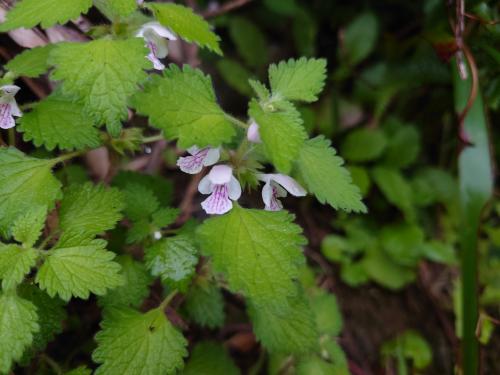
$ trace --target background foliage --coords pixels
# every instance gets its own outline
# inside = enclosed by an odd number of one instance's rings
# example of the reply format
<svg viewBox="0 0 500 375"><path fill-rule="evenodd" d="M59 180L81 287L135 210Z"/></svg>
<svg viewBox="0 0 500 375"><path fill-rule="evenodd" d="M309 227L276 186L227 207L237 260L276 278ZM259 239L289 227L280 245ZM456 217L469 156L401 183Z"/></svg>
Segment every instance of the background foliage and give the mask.
<svg viewBox="0 0 500 375"><path fill-rule="evenodd" d="M476 372L478 360L484 374L500 373L497 357L500 290L500 204L493 187L492 166L499 155L497 122L500 105L499 7L495 1L466 1L464 14L456 14L457 3L434 0L415 2L389 0L352 2L300 0L148 2L139 8L135 0L25 0L0 3L7 14L1 28L2 85L15 83L22 88L16 98L24 113L14 129L3 130L0 154L0 280L0 373L71 374L220 374L339 374L406 373L451 374L459 367L472 374ZM195 143L198 147L226 145L221 158L234 166L245 193L229 213L207 219L196 190L201 175L187 176L177 169L176 158ZM272 213L262 210L255 170L272 172L272 167L297 179L312 195L308 197L282 199L287 212ZM156 19L180 37L169 42L165 73L153 74L143 39L133 37L142 24ZM245 140L246 117L256 120L263 143L253 148ZM474 74L478 74L477 94L470 96ZM455 31L462 16L465 30ZM483 354L475 355L478 341Z"/></svg>

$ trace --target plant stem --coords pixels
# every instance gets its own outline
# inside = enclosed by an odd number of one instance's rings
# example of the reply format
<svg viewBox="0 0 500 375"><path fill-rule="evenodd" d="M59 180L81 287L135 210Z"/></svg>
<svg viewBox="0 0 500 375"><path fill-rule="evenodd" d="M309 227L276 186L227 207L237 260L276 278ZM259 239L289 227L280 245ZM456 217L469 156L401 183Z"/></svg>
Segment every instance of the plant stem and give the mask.
<svg viewBox="0 0 500 375"><path fill-rule="evenodd" d="M178 292L176 289L169 294L165 298L161 303L158 308L159 309L163 311L175 296L176 296Z"/></svg>
<svg viewBox="0 0 500 375"><path fill-rule="evenodd" d="M233 116L229 114L226 113L224 114L226 118L227 119L234 124L245 130L247 130L248 126L246 123Z"/></svg>
<svg viewBox="0 0 500 375"><path fill-rule="evenodd" d="M63 373L62 369L61 368L58 364L57 362L47 355L43 353L40 356L42 360L46 362L52 369L57 375L62 375Z"/></svg>
<svg viewBox="0 0 500 375"><path fill-rule="evenodd" d="M16 143L15 131L14 128L10 128L9 130L8 128L8 140L9 146L15 147Z"/></svg>
<svg viewBox="0 0 500 375"><path fill-rule="evenodd" d="M148 137L144 137L142 140L142 143L151 143L165 139L162 133L156 135Z"/></svg>
<svg viewBox="0 0 500 375"><path fill-rule="evenodd" d="M58 163L63 162L65 161L81 155L86 152L85 151L85 150L83 151L77 151L61 155L60 156L53 159L52 160L54 164L54 165Z"/></svg>

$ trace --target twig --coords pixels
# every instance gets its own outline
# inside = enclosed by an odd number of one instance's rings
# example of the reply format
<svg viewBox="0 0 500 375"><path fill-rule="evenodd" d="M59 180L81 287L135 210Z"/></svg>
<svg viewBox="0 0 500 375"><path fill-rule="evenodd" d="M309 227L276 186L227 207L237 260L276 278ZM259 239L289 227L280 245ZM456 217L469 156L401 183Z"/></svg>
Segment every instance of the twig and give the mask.
<svg viewBox="0 0 500 375"><path fill-rule="evenodd" d="M227 2L218 8L212 10L208 10L202 13L203 18L212 18L221 15L238 8L243 6L252 1L253 0L235 0Z"/></svg>

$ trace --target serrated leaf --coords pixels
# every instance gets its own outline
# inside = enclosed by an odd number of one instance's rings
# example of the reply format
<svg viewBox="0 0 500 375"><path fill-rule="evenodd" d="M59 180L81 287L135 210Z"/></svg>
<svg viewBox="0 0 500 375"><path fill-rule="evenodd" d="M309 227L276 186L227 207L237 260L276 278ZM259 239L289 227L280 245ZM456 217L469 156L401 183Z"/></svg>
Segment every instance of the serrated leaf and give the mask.
<svg viewBox="0 0 500 375"><path fill-rule="evenodd" d="M397 358L400 356L407 358L412 361L416 369L422 370L429 366L432 361L432 350L429 344L418 332L412 330L408 330L391 340L384 343L381 349L381 353L383 357L393 356Z"/></svg>
<svg viewBox="0 0 500 375"><path fill-rule="evenodd" d="M162 280L173 289L185 290L195 270L195 267L198 261L197 254L197 250L193 242L188 236L182 235L161 239L145 250L145 257L146 265L153 276L160 276Z"/></svg>
<svg viewBox="0 0 500 375"><path fill-rule="evenodd" d="M320 59L308 58L303 57L298 60L289 59L287 62L283 61L277 65L273 64L269 67L269 78L271 89L274 95L280 96L293 101L299 101L312 102L318 100L317 95L322 91L326 75L326 59Z"/></svg>
<svg viewBox="0 0 500 375"><path fill-rule="evenodd" d="M35 305L32 303L13 294L4 293L0 295L0 372L4 373L8 373L12 365L12 361L18 361L21 357L26 347L32 343L33 339L33 334L39 331L38 319Z"/></svg>
<svg viewBox="0 0 500 375"><path fill-rule="evenodd" d="M75 19L82 13L86 13L92 5L92 0L22 0L17 2L14 8L7 13L7 20L0 25L0 31L5 32L13 29L22 28L31 28L39 24L44 28L48 28L56 24L63 24L70 20Z"/></svg>
<svg viewBox="0 0 500 375"><path fill-rule="evenodd" d="M137 90L137 85L147 77L144 69L150 68L151 64L145 57L148 53L139 37L126 40L101 39L85 43L65 43L58 46L50 55L50 61L55 67L52 78L63 81L63 93L83 103L85 114L89 116L98 124L105 123L113 134L117 134L121 126L120 121L127 119L127 98Z"/></svg>
<svg viewBox="0 0 500 375"><path fill-rule="evenodd" d="M222 293L218 287L212 283L209 283L208 280L204 280L198 282L190 288L186 295L185 306L188 316L195 322L201 326L212 328L221 327L224 323L225 316L224 309L224 302Z"/></svg>
<svg viewBox="0 0 500 375"><path fill-rule="evenodd" d="M212 257L216 270L225 274L231 289L235 292L241 292L264 305L282 306L287 304L287 296L296 295L296 287L293 280L299 276L299 266L305 261L300 246L304 244L305 240L301 233L301 228L293 223L294 216L284 211L274 212L252 209L244 209L236 204L229 213L218 217L213 217L205 221L198 229L197 233L203 252Z"/></svg>
<svg viewBox="0 0 500 375"><path fill-rule="evenodd" d="M35 264L38 254L35 250L30 248L26 249L16 245L10 245L0 244L0 279L2 279L2 287L4 290L12 288L21 283L24 277Z"/></svg>
<svg viewBox="0 0 500 375"><path fill-rule="evenodd" d="M268 101L270 98L271 94L270 92L265 85L258 81L253 79L249 79L249 83L252 88L257 95L260 102Z"/></svg>
<svg viewBox="0 0 500 375"><path fill-rule="evenodd" d="M59 241L55 248L51 249L43 264L36 275L36 281L42 290L46 290L48 294L52 297L58 294L62 300L68 301L72 296L87 299L91 292L97 295L104 295L108 289L114 288L123 284L123 277L119 274L121 266L113 260L115 254L105 250L106 241L100 240L94 240L90 241L79 238L64 238Z"/></svg>
<svg viewBox="0 0 500 375"><path fill-rule="evenodd" d="M179 331L173 327L161 310L156 309L143 314L130 309L112 309L105 317L101 324L102 329L96 336L98 347L93 353L93 359L101 365L94 374L99 375L110 375L173 374L183 366L183 357L187 356L187 341Z"/></svg>
<svg viewBox="0 0 500 375"><path fill-rule="evenodd" d="M83 113L83 105L75 102L59 94L52 94L52 95L34 105L32 110L24 115L19 121L18 131L23 132L23 137L24 141L32 141L39 148L42 144L49 150L53 150L56 146L61 149L68 150L90 148L97 148L101 143L98 131L92 119Z"/></svg>
<svg viewBox="0 0 500 375"><path fill-rule="evenodd" d="M264 65L268 62L268 57L267 42L265 36L259 28L251 21L242 17L234 16L229 19L229 34L236 47L238 52L250 67L260 67Z"/></svg>
<svg viewBox="0 0 500 375"><path fill-rule="evenodd" d="M150 3L147 5L153 12L155 17L162 25L167 27L173 31L186 41L195 43L202 47L205 47L220 55L223 55L219 45L220 38L210 30L210 25L201 17L193 12L191 8L175 4L168 4Z"/></svg>
<svg viewBox="0 0 500 375"><path fill-rule="evenodd" d="M144 219L149 219L152 214L158 209L159 205L158 199L157 199L152 190L145 186L137 183L131 183L126 185L125 189L123 189L124 201L126 203L124 212L128 218L134 221L138 221Z"/></svg>
<svg viewBox="0 0 500 375"><path fill-rule="evenodd" d="M313 315L307 303L301 297L289 301L287 308L276 310L272 308L269 304L264 305L260 304L256 305L250 300L248 312L252 322L254 332L259 341L264 345L269 352L287 353L300 354L309 352L317 348L318 344L318 335Z"/></svg>
<svg viewBox="0 0 500 375"><path fill-rule="evenodd" d="M121 267L121 273L124 278L124 284L107 292L106 295L99 298L99 304L107 308L114 306L125 306L138 307L149 294L149 285L152 280L145 266L142 262L135 261L131 256L127 255L117 256L116 261Z"/></svg>
<svg viewBox="0 0 500 375"><path fill-rule="evenodd" d="M89 238L114 227L117 221L122 217L121 212L124 205L123 197L120 191L115 188L108 188L103 185L94 185L90 182L82 185L75 185L71 186L64 191L64 196L61 202L60 213L60 228L66 232L78 233Z"/></svg>
<svg viewBox="0 0 500 375"><path fill-rule="evenodd" d="M386 167L377 167L372 170L374 180L377 185L387 200L389 202L400 209L404 214L408 221L414 221L416 214L413 204L413 192L411 186L404 178L398 170Z"/></svg>
<svg viewBox="0 0 500 375"><path fill-rule="evenodd" d="M155 77L142 93L136 94L134 102L135 107L139 113L148 116L152 125L163 130L167 139L178 138L180 147L185 148L195 145L199 147L211 146L215 147L230 140L235 135L235 131L231 123L227 120L223 111L217 104L210 77L205 75L199 70L184 65L183 70L174 65L170 65L165 71L163 77Z"/></svg>
<svg viewBox="0 0 500 375"><path fill-rule="evenodd" d="M218 375L222 374L227 375L237 375L241 373L234 363L231 358L222 345L214 342L200 342L195 346L185 367L181 374L184 375Z"/></svg>
<svg viewBox="0 0 500 375"><path fill-rule="evenodd" d="M336 209L340 209L350 212L367 212L366 208L361 199L361 195L358 187L352 183L351 177L348 171L343 165L343 161L330 146L330 142L323 137L319 136L306 142L300 151L297 163L298 170L304 181L309 191L313 192L317 198L322 203L327 203Z"/></svg>
<svg viewBox="0 0 500 375"><path fill-rule="evenodd" d="M159 228L166 227L174 223L179 215L181 210L174 208L167 207L165 208L161 208L152 214L152 218L153 224Z"/></svg>
<svg viewBox="0 0 500 375"><path fill-rule="evenodd" d="M357 129L349 133L342 144L340 149L343 157L347 160L355 162L364 162L373 160L381 156L387 145L387 140L385 135L381 130L377 129L361 128L363 129Z"/></svg>
<svg viewBox="0 0 500 375"><path fill-rule="evenodd" d="M19 76L24 76L34 78L40 76L49 70L48 58L50 53L55 46L54 44L49 44L44 46L25 50L21 53L17 55L6 64L5 68L13 72Z"/></svg>
<svg viewBox="0 0 500 375"><path fill-rule="evenodd" d="M295 109L291 103L286 104L286 109L274 112L267 112L253 99L249 107L249 116L253 118L259 126L259 131L264 147L265 152L278 171L288 174L292 167L292 163L296 160L302 146L307 138L307 134L302 124L302 120L299 112Z"/></svg>
<svg viewBox="0 0 500 375"><path fill-rule="evenodd" d="M125 189L128 184L135 183L142 185L153 191L156 197L162 205L168 205L172 202L173 186L172 182L158 175L153 175L129 171L120 171L113 179L113 185L121 189Z"/></svg>
<svg viewBox="0 0 500 375"><path fill-rule="evenodd" d="M38 317L38 322L40 329L34 335L33 342L30 348L27 349L23 357L25 358L39 350L44 349L49 342L53 340L54 336L62 331L62 322L66 317L66 313L64 307L64 302L58 298L52 298L35 286L34 285L22 284L19 288L18 293L20 297L30 301L35 305Z"/></svg>
<svg viewBox="0 0 500 375"><path fill-rule="evenodd" d="M0 148L0 232L6 233L8 229L19 215L24 213L33 207L40 206L47 206L50 210L53 206L54 202L60 195L60 191L61 183L51 174L51 168L55 165L54 160L47 159L47 160L28 157L16 149L12 148Z"/></svg>
<svg viewBox="0 0 500 375"><path fill-rule="evenodd" d="M23 244L25 248L32 247L38 239L45 224L45 220L47 215L47 211L46 206L41 206L39 207L33 207L23 215L19 216L15 221L12 228L12 234L15 240Z"/></svg>
<svg viewBox="0 0 500 375"><path fill-rule="evenodd" d="M317 292L309 298L311 308L314 313L317 329L320 334L326 334L334 336L338 336L341 331L343 322L341 313L335 295L321 291Z"/></svg>
<svg viewBox="0 0 500 375"><path fill-rule="evenodd" d="M152 233L153 229L151 225L147 220L143 219L133 223L131 227L127 232L126 241L127 244L139 243L144 240Z"/></svg>
<svg viewBox="0 0 500 375"><path fill-rule="evenodd" d="M125 18L133 14L137 9L137 0L93 0L96 7L112 21L116 21L116 18Z"/></svg>

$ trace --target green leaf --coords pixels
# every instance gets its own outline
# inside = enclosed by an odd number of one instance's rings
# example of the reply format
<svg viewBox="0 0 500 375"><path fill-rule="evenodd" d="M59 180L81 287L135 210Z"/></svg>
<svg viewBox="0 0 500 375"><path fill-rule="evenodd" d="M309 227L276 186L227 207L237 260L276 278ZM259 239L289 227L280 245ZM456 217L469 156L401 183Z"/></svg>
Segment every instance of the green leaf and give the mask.
<svg viewBox="0 0 500 375"><path fill-rule="evenodd" d="M195 346L185 367L181 375L220 375L222 374L227 375L239 375L240 372L222 345L214 342L200 342Z"/></svg>
<svg viewBox="0 0 500 375"><path fill-rule="evenodd" d="M314 102L318 99L317 96L322 90L326 76L326 59L320 59L308 58L303 57L298 60L289 59L287 62L283 61L276 65L274 64L269 67L269 79L271 88L273 95L283 97L289 100L296 101Z"/></svg>
<svg viewBox="0 0 500 375"><path fill-rule="evenodd" d="M417 332L412 330L408 330L389 342L384 343L381 350L382 356L386 357L391 356L397 358L401 354L405 357L411 360L416 369L422 370L429 366L432 360L432 351L430 346L424 338Z"/></svg>
<svg viewBox="0 0 500 375"><path fill-rule="evenodd" d="M315 324L314 318L307 303L301 298L296 298L289 301L287 308L278 310L273 309L269 304L263 305L254 305L251 300L248 308L248 312L252 322L254 332L259 341L271 352L300 354L309 352L317 348L318 344L318 335Z"/></svg>
<svg viewBox="0 0 500 375"><path fill-rule="evenodd" d="M484 210L494 193L495 179L492 162L494 157L491 153L491 140L489 136L487 117L481 93L481 87L477 88L477 94L463 121L463 132L469 139L470 144L466 145L461 149L458 161L460 200L460 225L459 229L461 250L462 310L462 368L465 374L472 374L478 371L479 365L479 347L476 332L478 317L478 308L477 296L479 287L477 274L478 252L478 242ZM466 107L473 88L474 76L468 68L467 80L463 80L455 67L453 73L455 104L456 113L460 113ZM456 61L452 61L452 66L456 66Z"/></svg>
<svg viewBox="0 0 500 375"><path fill-rule="evenodd" d="M90 375L92 374L92 370L89 369L85 366L81 366L68 372L65 372L64 375Z"/></svg>
<svg viewBox="0 0 500 375"><path fill-rule="evenodd" d="M0 295L0 372L8 374L13 361L19 361L26 347L32 343L34 334L39 330L38 319L35 305L32 303L13 294L4 293Z"/></svg>
<svg viewBox="0 0 500 375"><path fill-rule="evenodd" d="M47 72L49 68L48 59L50 53L56 45L52 44L49 44L44 46L25 50L21 53L17 55L5 65L5 68L13 72L19 76L24 76L32 78L35 78Z"/></svg>
<svg viewBox="0 0 500 375"><path fill-rule="evenodd" d="M42 289L46 291L52 297L58 294L63 300L67 301L73 296L87 300L90 292L99 295L104 295L107 290L122 285L124 281L120 271L120 265L113 261L115 254L105 250L106 241L100 240L84 240L76 237L66 238L60 240L56 247L50 250L36 277L36 281Z"/></svg>
<svg viewBox="0 0 500 375"><path fill-rule="evenodd" d="M242 95L247 96L252 96L252 89L248 82L253 73L249 71L238 62L234 60L224 58L218 61L216 66L219 73L227 84L232 88Z"/></svg>
<svg viewBox="0 0 500 375"><path fill-rule="evenodd" d="M64 307L64 302L58 298L51 298L44 292L34 285L22 284L18 290L19 296L32 302L36 308L38 318L38 322L40 329L34 335L33 342L31 346L25 353L24 357L35 354L36 351L44 349L49 342L53 340L54 336L62 331L62 322L66 317L66 313Z"/></svg>
<svg viewBox="0 0 500 375"><path fill-rule="evenodd" d="M408 125L399 128L392 134L390 134L390 140L387 146L384 157L384 164L385 164L391 167L400 168L404 168L413 164L418 157L420 150L420 134L415 127Z"/></svg>
<svg viewBox="0 0 500 375"><path fill-rule="evenodd" d="M361 195L357 186L353 184L348 170L344 167L342 158L336 155L336 150L329 146L331 142L320 136L306 142L300 151L297 163L298 171L302 177L309 191L313 192L321 203L327 203L336 209L340 209L350 212L366 212L367 210L361 199Z"/></svg>
<svg viewBox="0 0 500 375"><path fill-rule="evenodd" d="M108 188L103 185L94 185L89 182L82 185L75 185L71 186L65 190L60 209L60 228L66 232L77 233L83 236L90 238L114 227L117 221L121 219L121 211L124 205L123 197L120 191L115 188Z"/></svg>
<svg viewBox="0 0 500 375"><path fill-rule="evenodd" d="M286 110L274 112L267 112L261 107L257 101L252 100L249 107L249 116L253 118L259 126L259 131L264 147L265 152L278 171L287 174L291 171L293 161L297 158L299 152L307 137L299 112L288 102Z"/></svg>
<svg viewBox="0 0 500 375"><path fill-rule="evenodd" d="M372 180L371 182L370 176L366 168L357 166L348 166L347 168L352 178L353 183L360 189L360 193L364 198L368 194L372 185Z"/></svg>
<svg viewBox="0 0 500 375"><path fill-rule="evenodd" d="M22 28L31 28L39 24L45 29L57 24L63 24L70 20L75 19L82 13L86 13L92 5L92 0L46 0L42 1L36 0L20 0L12 10L7 13L7 20L0 25L0 31L5 32L13 29Z"/></svg>
<svg viewBox="0 0 500 375"><path fill-rule="evenodd" d="M135 95L134 105L138 112L149 117L153 126L163 130L167 139L179 138L179 146L185 148L195 145L202 147L210 145L214 147L231 140L235 133L233 126L227 119L222 109L217 104L210 77L205 75L199 70L184 65L183 70L174 65L170 65L165 71L163 77L155 77L142 93Z"/></svg>
<svg viewBox="0 0 500 375"><path fill-rule="evenodd" d="M120 121L127 118L127 106L128 97L136 92L138 83L146 79L147 75L143 70L150 68L151 64L145 57L148 53L139 37L126 40L99 39L85 43L65 43L60 45L51 52L50 61L55 67L52 78L64 81L62 86L64 94L73 97L84 105L84 112L99 124L105 123L113 134L117 134L121 126Z"/></svg>
<svg viewBox="0 0 500 375"><path fill-rule="evenodd" d="M421 250L423 255L428 259L434 262L436 262L451 265L456 265L457 257L455 249L453 245L447 243L436 241L430 241L424 244L423 243Z"/></svg>
<svg viewBox="0 0 500 375"><path fill-rule="evenodd" d="M61 183L51 174L51 169L55 163L54 160L47 159L47 160L34 158L26 156L21 152L13 148L0 148L0 155L0 199L0 232L5 233L19 215L25 213L33 207L42 206L47 206L50 210L53 206L54 202L60 195L60 191Z"/></svg>
<svg viewBox="0 0 500 375"><path fill-rule="evenodd" d="M394 262L404 266L416 266L423 254L423 250L422 246L424 242L424 232L419 226L410 224L403 223L401 224L396 224L383 227L381 231L380 238L381 244L385 252L391 257Z"/></svg>
<svg viewBox="0 0 500 375"><path fill-rule="evenodd" d="M218 217L213 217L205 221L198 229L198 236L203 252L212 257L216 270L225 274L232 292L241 292L264 305L275 306L287 305L287 297L296 295L296 286L293 280L299 276L299 266L305 261L300 246L306 242L301 233L301 228L293 223L294 216L284 211L274 212L252 209L244 209L236 204L229 213Z"/></svg>
<svg viewBox="0 0 500 375"><path fill-rule="evenodd" d="M340 375L348 375L348 372L342 372L338 369L332 364L323 360L317 356L308 356L305 358L300 360L296 368L296 375L307 375L311 374L318 375L327 375L331 374Z"/></svg>
<svg viewBox="0 0 500 375"><path fill-rule="evenodd" d="M149 294L149 285L152 281L152 280L145 266L142 262L135 261L131 256L127 255L117 256L116 261L121 267L121 273L124 279L124 284L116 288L110 290L103 296L99 298L99 304L107 308L114 306L123 306L138 307Z"/></svg>
<svg viewBox="0 0 500 375"><path fill-rule="evenodd" d="M24 115L19 121L18 131L24 132L23 137L24 141L32 141L39 148L42 144L49 150L53 150L56 146L62 149L66 150L90 148L97 148L101 143L98 131L92 119L83 113L84 108L82 104L76 103L65 97L59 94L52 94L52 95L34 105L32 110Z"/></svg>
<svg viewBox="0 0 500 375"><path fill-rule="evenodd" d="M42 206L38 207L34 207L28 211L23 215L19 216L15 221L12 228L12 234L15 240L23 244L23 247L28 248L34 245L40 236L41 232L44 227L47 214L46 206Z"/></svg>
<svg viewBox="0 0 500 375"><path fill-rule="evenodd" d="M159 203L153 191L146 186L136 183L131 183L126 185L125 189L123 190L124 202L126 202L125 211L125 215L130 219L134 221L138 221L142 219L147 219L159 208Z"/></svg>
<svg viewBox="0 0 500 375"><path fill-rule="evenodd" d="M269 100L271 96L270 92L265 85L258 81L257 80L249 79L248 81L250 85L256 94L257 94L259 101L263 102Z"/></svg>
<svg viewBox="0 0 500 375"><path fill-rule="evenodd" d="M175 208L165 207L167 208L162 208L153 213L152 218L153 224L159 228L166 227L174 223L179 215L181 210Z"/></svg>
<svg viewBox="0 0 500 375"><path fill-rule="evenodd" d="M186 295L185 306L188 316L195 322L201 326L211 328L215 328L222 327L225 319L223 294L217 286L205 279L202 279L190 288Z"/></svg>
<svg viewBox="0 0 500 375"><path fill-rule="evenodd" d="M2 279L2 288L5 290L10 289L21 283L24 277L35 265L38 254L35 250L30 248L26 249L15 245L10 245L0 244L0 279Z"/></svg>
<svg viewBox="0 0 500 375"><path fill-rule="evenodd" d="M342 317L335 295L327 293L323 291L319 291L309 298L310 304L314 314L318 331L321 334L326 334L334 336L338 336L340 334L342 326Z"/></svg>
<svg viewBox="0 0 500 375"><path fill-rule="evenodd" d="M192 241L188 236L182 235L161 239L145 250L145 258L147 266L153 276L160 276L163 282L173 289L186 290L189 282L195 271L195 267L198 261L197 255L197 250Z"/></svg>
<svg viewBox="0 0 500 375"><path fill-rule="evenodd" d="M175 374L183 365L183 357L187 356L187 341L179 331L173 327L161 310L157 309L142 314L133 310L125 309L113 309L106 314L101 324L102 330L96 334L97 348L93 353L93 360L101 365L94 374L98 375L108 375Z"/></svg>
<svg viewBox="0 0 500 375"><path fill-rule="evenodd" d="M128 184L134 183L142 185L153 191L159 202L163 205L168 205L172 202L173 186L172 182L158 175L152 175L129 171L120 171L113 179L113 185L123 190L125 190Z"/></svg>
<svg viewBox="0 0 500 375"><path fill-rule="evenodd" d="M385 287L394 290L398 290L414 280L416 276L413 268L405 267L397 264L382 250L375 246L367 250L366 254L362 261L363 266L367 274L375 281Z"/></svg>
<svg viewBox="0 0 500 375"><path fill-rule="evenodd" d="M268 62L268 52L267 42L265 36L259 28L254 23L243 17L233 16L229 22L229 34L238 52L250 67L260 67L264 65Z"/></svg>
<svg viewBox="0 0 500 375"><path fill-rule="evenodd" d="M387 140L384 133L378 129L373 129L364 128L360 129L356 129L348 134L341 146L341 153L344 158L350 161L357 162L364 162L376 159L382 155L387 144Z"/></svg>
<svg viewBox="0 0 500 375"><path fill-rule="evenodd" d="M404 178L398 170L385 167L377 167L372 170L374 180L388 202L399 208L404 214L407 220L411 222L415 220L416 214L413 204L413 192L411 186Z"/></svg>
<svg viewBox="0 0 500 375"><path fill-rule="evenodd" d="M183 39L189 42L193 42L214 52L220 55L223 55L219 45L219 37L211 31L210 25L201 17L193 12L191 8L175 4L168 4L150 3L146 5L153 11L155 17L162 25L167 27L177 34Z"/></svg>
<svg viewBox="0 0 500 375"><path fill-rule="evenodd" d="M96 7L112 21L114 21L118 18L125 18L133 14L137 9L137 0L94 0Z"/></svg>
<svg viewBox="0 0 500 375"><path fill-rule="evenodd" d="M348 25L343 33L341 55L348 65L355 65L367 57L374 49L378 36L378 21L375 15L368 12L360 14Z"/></svg>

